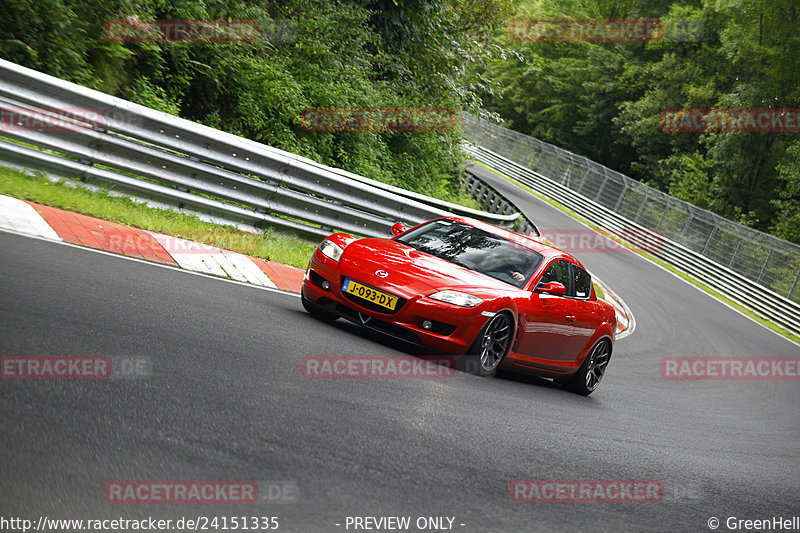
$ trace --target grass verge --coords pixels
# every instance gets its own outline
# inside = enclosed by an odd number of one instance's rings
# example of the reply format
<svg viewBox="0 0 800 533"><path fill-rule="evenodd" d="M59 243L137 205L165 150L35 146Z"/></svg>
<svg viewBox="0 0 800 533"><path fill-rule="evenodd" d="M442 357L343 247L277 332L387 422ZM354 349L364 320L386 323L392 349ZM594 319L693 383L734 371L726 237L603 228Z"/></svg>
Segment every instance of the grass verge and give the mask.
<svg viewBox="0 0 800 533"><path fill-rule="evenodd" d="M110 195L107 189L93 190L80 186L80 180L67 180L51 181L42 171L31 174L12 168L0 166L0 193L22 199L146 230L194 240L201 240L209 244L226 243L223 247L230 250L301 268L305 268L318 243L269 228L262 232L256 240L257 246L253 245L252 234L243 232L232 226L205 222L194 215L169 210L150 207L126 197ZM209 238L197 239L199 235Z"/></svg>
<svg viewBox="0 0 800 533"><path fill-rule="evenodd" d="M764 318L756 313L720 293L704 283L681 271L662 260L642 250L630 246L606 232L601 228L572 210L534 190L493 169L478 161L473 161L474 163L494 173L513 184L524 189L533 195L590 227L625 246L639 255L646 258L683 279L762 325L796 343L800 343L800 337L769 320Z"/></svg>
<svg viewBox="0 0 800 533"><path fill-rule="evenodd" d="M596 296L599 299L605 299L605 293L600 285L593 281L592 282L595 290Z"/></svg>

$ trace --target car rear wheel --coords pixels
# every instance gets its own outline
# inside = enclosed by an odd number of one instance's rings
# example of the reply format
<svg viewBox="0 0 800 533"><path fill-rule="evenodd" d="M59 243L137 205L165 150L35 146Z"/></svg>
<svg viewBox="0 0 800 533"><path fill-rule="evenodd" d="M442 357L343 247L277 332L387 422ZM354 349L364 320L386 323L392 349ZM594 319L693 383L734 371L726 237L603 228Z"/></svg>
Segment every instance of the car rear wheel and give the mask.
<svg viewBox="0 0 800 533"><path fill-rule="evenodd" d="M326 311L319 306L315 304L309 300L301 293L301 301L303 306L307 312L316 318L322 321L327 322L331 322L335 321L339 317L336 314Z"/></svg>
<svg viewBox="0 0 800 533"><path fill-rule="evenodd" d="M604 339L599 341L594 345L576 374L571 378L562 382L567 389L578 394L588 396L598 388L606 369L611 356L611 349L608 341Z"/></svg>
<svg viewBox="0 0 800 533"><path fill-rule="evenodd" d="M494 375L498 366L508 351L513 331L511 317L506 313L498 313L484 327L482 331L468 352L472 360L470 365L475 374L488 377Z"/></svg>

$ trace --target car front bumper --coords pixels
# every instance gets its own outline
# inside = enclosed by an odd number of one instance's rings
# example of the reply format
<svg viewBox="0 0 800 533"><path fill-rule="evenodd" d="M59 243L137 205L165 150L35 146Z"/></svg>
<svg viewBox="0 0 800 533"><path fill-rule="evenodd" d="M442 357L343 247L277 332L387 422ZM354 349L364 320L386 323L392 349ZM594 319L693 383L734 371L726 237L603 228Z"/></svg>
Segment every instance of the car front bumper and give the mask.
<svg viewBox="0 0 800 533"><path fill-rule="evenodd" d="M436 351L454 355L464 354L470 347L491 315L481 311L480 306L470 308L457 306L431 299L425 295L411 294L399 287L388 287L378 286L373 282L368 285L402 299L402 304L397 311L378 311L375 306L356 297L346 296L342 291L342 276L337 263L317 252L312 259L304 278L302 294L307 301L325 311L331 312L365 326L392 336ZM429 330L422 326L425 320L433 323ZM347 276L358 283L365 283L356 276ZM327 288L323 288L323 282L327 282Z"/></svg>

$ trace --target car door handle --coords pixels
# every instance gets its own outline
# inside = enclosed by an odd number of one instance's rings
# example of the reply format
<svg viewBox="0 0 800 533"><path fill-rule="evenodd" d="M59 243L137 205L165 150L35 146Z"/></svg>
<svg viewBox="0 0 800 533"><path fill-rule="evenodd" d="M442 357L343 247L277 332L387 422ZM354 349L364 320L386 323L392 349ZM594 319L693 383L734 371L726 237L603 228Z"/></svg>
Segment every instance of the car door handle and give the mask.
<svg viewBox="0 0 800 533"><path fill-rule="evenodd" d="M570 314L566 316L566 320L571 322L575 322L576 319L575 316Z"/></svg>

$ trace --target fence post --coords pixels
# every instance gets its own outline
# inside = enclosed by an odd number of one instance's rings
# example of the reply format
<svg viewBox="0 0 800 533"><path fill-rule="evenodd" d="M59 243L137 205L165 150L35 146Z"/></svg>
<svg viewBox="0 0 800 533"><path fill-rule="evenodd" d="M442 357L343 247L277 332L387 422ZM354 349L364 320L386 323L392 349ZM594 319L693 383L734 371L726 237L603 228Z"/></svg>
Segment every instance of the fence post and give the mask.
<svg viewBox="0 0 800 533"><path fill-rule="evenodd" d="M602 192L608 180L609 179L605 168L603 169L604 179L602 183L601 183L600 187L599 187L594 199L597 202L599 202L599 199Z"/></svg>
<svg viewBox="0 0 800 533"><path fill-rule="evenodd" d="M565 187L570 188L570 180L572 173L572 166L569 166L562 177L561 182Z"/></svg>
<svg viewBox="0 0 800 533"><path fill-rule="evenodd" d="M774 244L770 241L770 251L766 260L761 270L756 282L761 285L762 279L764 275L768 265L774 253L775 248Z"/></svg>
<svg viewBox="0 0 800 533"><path fill-rule="evenodd" d="M736 249L733 254L728 266L729 268L733 269L733 265L735 262L742 245L742 243L744 239L743 235L741 235L741 231L739 231L740 237L739 241L738 241Z"/></svg>
<svg viewBox="0 0 800 533"><path fill-rule="evenodd" d="M587 179L588 176L591 170L591 168L587 163L586 170L586 171L583 176L580 184L577 190L575 191L579 194L582 194L582 191L586 183Z"/></svg>
<svg viewBox="0 0 800 533"><path fill-rule="evenodd" d="M794 291L798 284L798 281L800 281L800 271L798 271L798 275L796 277L787 297L787 298L791 299L791 297L794 292Z"/></svg>
<svg viewBox="0 0 800 533"><path fill-rule="evenodd" d="M644 190L645 194L642 202L640 206L634 219L634 223L638 223L640 217L645 205L646 205L647 201L649 198L649 188L646 187Z"/></svg>
<svg viewBox="0 0 800 533"><path fill-rule="evenodd" d="M625 196L629 187L627 181L623 181L623 189L620 193L613 209L614 212L618 213Z"/></svg>
<svg viewBox="0 0 800 533"><path fill-rule="evenodd" d="M688 209L689 215L688 219L686 223L683 228L679 238L679 242L682 242L687 231L693 220L694 216L694 212L690 209Z"/></svg>
<svg viewBox="0 0 800 533"><path fill-rule="evenodd" d="M708 238L703 250L702 253L703 256L707 256L707 251L710 244L719 227L717 222L715 219L714 224L714 226L711 231Z"/></svg>
<svg viewBox="0 0 800 533"><path fill-rule="evenodd" d="M662 194L664 198L665 202L665 207L660 219L655 229L659 231L667 213L670 209L670 203L669 196L665 194Z"/></svg>
<svg viewBox="0 0 800 533"><path fill-rule="evenodd" d="M527 168L528 168L530 155L531 155L530 145L527 139L522 138L524 142L525 141L526 148L528 149L524 150L524 155L522 158L521 165Z"/></svg>

